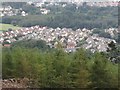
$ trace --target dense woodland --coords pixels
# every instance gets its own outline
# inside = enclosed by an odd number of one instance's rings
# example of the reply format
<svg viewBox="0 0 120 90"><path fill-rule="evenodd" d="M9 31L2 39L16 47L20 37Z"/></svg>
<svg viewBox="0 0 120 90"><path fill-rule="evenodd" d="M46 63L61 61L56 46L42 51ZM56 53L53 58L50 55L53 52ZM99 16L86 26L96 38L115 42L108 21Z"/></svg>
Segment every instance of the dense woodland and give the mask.
<svg viewBox="0 0 120 90"><path fill-rule="evenodd" d="M80 49L76 52L72 53L68 53L64 52L62 48L54 49L51 50L47 47L46 47L44 42L40 41L36 41L32 40L32 41L17 42L9 48L3 48L3 55L2 53L3 60L2 64L4 68L3 69L2 74L3 72L3 79L12 78L21 78L25 77L30 79L30 83L29 84L31 88L36 87L45 88L43 87L50 88L50 87L57 88L117 88L118 86L118 63L114 63L109 61L108 59L111 55L114 56L115 51L117 56L120 53L116 50L120 50L120 48L115 50L115 46L111 43L109 46L113 48L107 53L98 53L100 52L91 53L90 51L82 49L83 48ZM42 43L40 44L37 47L37 43ZM35 46L31 43L35 42ZM27 45L28 47L25 46Z"/></svg>
<svg viewBox="0 0 120 90"><path fill-rule="evenodd" d="M24 3L19 3L15 4L15 2L13 3L9 3L12 7L17 8L21 7L21 8L30 15L23 17L19 15L15 16L6 16L2 17L2 23L4 23L16 25L24 27L27 27L35 25L45 26L52 27L54 28L59 27L63 28L64 27L76 29L79 28L86 28L90 29L97 28L104 29L102 28L118 27L118 7L92 7L88 6L85 4L82 5L84 6L78 6L78 7L74 4L70 4L70 3L65 7L61 7L63 6L61 5L65 3L62 3L61 4L57 6L53 5L49 6L43 6L43 8L50 10L50 13L46 15L42 15L40 12L40 8L38 8L33 5L28 5ZM3 4L4 6L8 4L7 3Z"/></svg>

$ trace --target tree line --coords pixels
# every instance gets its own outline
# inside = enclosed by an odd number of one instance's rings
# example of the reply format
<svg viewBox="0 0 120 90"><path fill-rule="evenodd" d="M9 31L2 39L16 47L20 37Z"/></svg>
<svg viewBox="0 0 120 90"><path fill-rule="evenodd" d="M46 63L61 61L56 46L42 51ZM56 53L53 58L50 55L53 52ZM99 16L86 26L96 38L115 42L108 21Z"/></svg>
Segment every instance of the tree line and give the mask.
<svg viewBox="0 0 120 90"><path fill-rule="evenodd" d="M3 65L2 71L3 75L3 79L14 78L25 78L23 77L29 78L30 82L29 84L31 88L35 87L36 88L95 88L118 88L118 64L114 64L109 61L108 58L107 54L98 52L92 53L90 51L82 49L82 48L75 52L71 53L67 53L62 50L62 48L49 50L47 49L43 51L40 48L32 47L27 48L23 46L22 47L22 43L21 46L15 46L8 48L3 48L2 59L2 67Z"/></svg>
<svg viewBox="0 0 120 90"><path fill-rule="evenodd" d="M62 5L55 6L55 5L48 6L44 6L44 8L46 8L50 10L50 13L47 15L43 15L39 12L41 11L33 5L20 5L23 10L27 12L29 15L25 17L19 16L20 15L14 16L8 16L2 17L2 23L7 23L16 25L24 27L29 27L35 25L46 26L54 28L59 27L63 28L63 27L76 29L79 28L86 28L90 29L97 28L104 29L102 28L118 27L118 7L91 7L86 5L80 6L77 7L75 4L67 4L67 6L66 7L62 7Z"/></svg>

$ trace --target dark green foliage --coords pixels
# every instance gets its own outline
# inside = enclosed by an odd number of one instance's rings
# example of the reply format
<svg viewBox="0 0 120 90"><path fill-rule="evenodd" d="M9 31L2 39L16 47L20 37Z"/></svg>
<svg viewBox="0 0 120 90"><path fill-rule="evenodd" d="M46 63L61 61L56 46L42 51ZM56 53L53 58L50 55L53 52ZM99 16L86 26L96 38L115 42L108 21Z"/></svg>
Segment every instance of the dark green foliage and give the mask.
<svg viewBox="0 0 120 90"><path fill-rule="evenodd" d="M30 86L33 88L39 88L37 87L45 88L43 87L50 88L95 88L95 87L100 88L112 88L118 87L118 71L117 73L118 67L116 63L116 65L109 62L107 59L105 54L98 53L92 54L89 52L82 49L79 49L77 52L73 53L66 53L61 49L57 50L45 51L44 49L44 52L37 48L31 48L19 47L15 46L17 47L7 48L3 48L2 62L3 66L3 78L21 78L26 77L30 79L32 83L30 83Z"/></svg>
<svg viewBox="0 0 120 90"><path fill-rule="evenodd" d="M120 45L120 34L119 32L116 38L116 40Z"/></svg>
<svg viewBox="0 0 120 90"><path fill-rule="evenodd" d="M116 46L114 42L112 40L108 45L108 46L110 49L112 51L116 49Z"/></svg>
<svg viewBox="0 0 120 90"><path fill-rule="evenodd" d="M14 69L13 67L15 67L13 66L13 61L11 61L12 60L12 57L10 51L8 50L7 52L5 51L5 54L2 55L2 58L5 58L4 61L2 64L3 67L5 67L5 68L3 68L3 70L4 72L1 73L5 76L3 78L10 78L13 77ZM6 66L8 66L6 67ZM4 66L5 65L5 66Z"/></svg>
<svg viewBox="0 0 120 90"><path fill-rule="evenodd" d="M19 41L12 43L13 48L14 47L18 47L19 45L19 47L30 48L37 48L43 51L44 51L50 48L47 46L45 41L39 40L22 40L24 41Z"/></svg>
<svg viewBox="0 0 120 90"><path fill-rule="evenodd" d="M40 12L39 8L34 7L36 6L30 5L24 5L22 8L24 11L31 15L35 15L40 14Z"/></svg>
<svg viewBox="0 0 120 90"><path fill-rule="evenodd" d="M91 75L91 79L93 87L98 88L106 88L112 86L109 84L109 80L111 79L108 74L108 70L107 72L106 67L107 59L101 55L96 53L95 57L94 55L94 60L95 60L93 65L91 69L92 74Z"/></svg>
<svg viewBox="0 0 120 90"><path fill-rule="evenodd" d="M99 34L100 37L109 38L111 38L111 35L110 34L103 31L102 30Z"/></svg>
<svg viewBox="0 0 120 90"><path fill-rule="evenodd" d="M90 29L97 28L101 29L113 27L118 27L118 15L117 7L90 7L85 5L83 6L79 6L77 10L76 7L76 5L72 4L68 4L64 9L62 6L49 6L45 8L52 10L51 11L48 15L42 15L38 12L41 12L37 8L32 5L27 5L23 6L23 9L30 15L23 17L18 15L18 16L7 17L3 17L2 21L3 23L7 23L11 24L11 23L19 26L28 27L35 25L46 26L54 28L59 27L63 28L63 27L76 29L79 28L86 28ZM16 23L13 23L14 22Z"/></svg>
<svg viewBox="0 0 120 90"><path fill-rule="evenodd" d="M108 53L109 59L115 63L119 63L120 61L120 45L118 43L118 45L112 41L112 43L111 41L108 45L109 47L107 51Z"/></svg>

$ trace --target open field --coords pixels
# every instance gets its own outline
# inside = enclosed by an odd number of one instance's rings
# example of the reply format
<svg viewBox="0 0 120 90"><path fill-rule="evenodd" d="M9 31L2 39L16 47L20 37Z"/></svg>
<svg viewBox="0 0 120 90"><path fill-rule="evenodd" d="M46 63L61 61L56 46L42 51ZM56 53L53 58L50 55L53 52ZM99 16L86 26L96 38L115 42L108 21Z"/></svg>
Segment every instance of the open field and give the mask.
<svg viewBox="0 0 120 90"><path fill-rule="evenodd" d="M8 30L10 28L14 30L17 29L21 28L21 27L10 25L12 24L4 24L0 23L0 31L3 30L1 31Z"/></svg>

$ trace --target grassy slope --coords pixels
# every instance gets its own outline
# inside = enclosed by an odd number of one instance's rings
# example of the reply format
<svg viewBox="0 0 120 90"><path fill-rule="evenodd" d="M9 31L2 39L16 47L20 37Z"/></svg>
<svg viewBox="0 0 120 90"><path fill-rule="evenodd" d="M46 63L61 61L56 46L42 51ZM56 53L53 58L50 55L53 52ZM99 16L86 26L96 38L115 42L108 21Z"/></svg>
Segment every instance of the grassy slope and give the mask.
<svg viewBox="0 0 120 90"><path fill-rule="evenodd" d="M17 29L21 28L21 27L10 25L12 24L4 24L0 23L0 31L3 30L1 31L6 30L8 30L10 28L14 30Z"/></svg>

